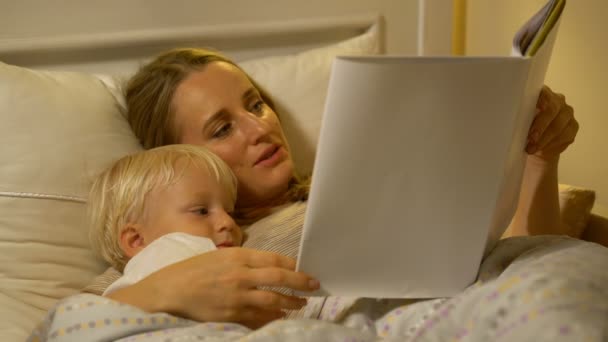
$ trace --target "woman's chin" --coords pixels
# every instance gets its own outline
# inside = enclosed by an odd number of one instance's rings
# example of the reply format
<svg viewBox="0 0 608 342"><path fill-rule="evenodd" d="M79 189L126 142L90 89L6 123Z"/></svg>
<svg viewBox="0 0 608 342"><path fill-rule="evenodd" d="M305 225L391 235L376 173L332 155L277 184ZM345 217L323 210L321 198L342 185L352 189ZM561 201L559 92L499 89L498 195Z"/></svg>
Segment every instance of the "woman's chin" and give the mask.
<svg viewBox="0 0 608 342"><path fill-rule="evenodd" d="M290 181L294 178L294 165L291 159L286 159L271 168L257 168L249 169L254 172L247 174L236 174L239 181L239 188L237 194L237 205L250 207L253 206L264 206L276 202L276 199L285 195L288 190Z"/></svg>

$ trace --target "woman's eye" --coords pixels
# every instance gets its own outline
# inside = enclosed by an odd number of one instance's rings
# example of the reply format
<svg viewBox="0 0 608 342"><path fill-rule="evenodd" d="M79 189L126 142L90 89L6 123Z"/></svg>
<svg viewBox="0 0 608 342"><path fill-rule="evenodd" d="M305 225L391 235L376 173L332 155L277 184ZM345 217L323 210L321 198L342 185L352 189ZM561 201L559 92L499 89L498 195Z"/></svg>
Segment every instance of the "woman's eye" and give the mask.
<svg viewBox="0 0 608 342"><path fill-rule="evenodd" d="M251 112L254 113L260 113L263 111L265 103L261 100L256 100L258 101L254 102L251 108Z"/></svg>
<svg viewBox="0 0 608 342"><path fill-rule="evenodd" d="M217 130L213 133L213 138L220 138L225 136L229 134L232 128L232 124L230 123L225 123Z"/></svg>

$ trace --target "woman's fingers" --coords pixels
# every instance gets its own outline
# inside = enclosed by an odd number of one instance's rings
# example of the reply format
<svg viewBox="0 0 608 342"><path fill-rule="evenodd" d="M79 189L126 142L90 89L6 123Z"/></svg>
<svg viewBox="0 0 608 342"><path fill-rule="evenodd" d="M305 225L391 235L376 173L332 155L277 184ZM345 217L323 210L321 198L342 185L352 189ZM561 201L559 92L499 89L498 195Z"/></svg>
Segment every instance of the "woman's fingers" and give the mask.
<svg viewBox="0 0 608 342"><path fill-rule="evenodd" d="M294 290L307 291L315 290L319 288L319 282L305 273L292 271L295 269L295 260L291 258L272 252L254 250L243 248L228 248L203 254L202 257L206 254L213 257L215 267L222 269L217 271L218 284L225 288L234 288L249 289L264 286L286 287Z"/></svg>
<svg viewBox="0 0 608 342"><path fill-rule="evenodd" d="M230 248L214 251L217 253L222 253L226 254L228 259L235 263L244 265L245 266L253 268L272 267L277 267L295 271L296 261L292 258L287 257L273 252L263 251L239 247L240 248Z"/></svg>
<svg viewBox="0 0 608 342"><path fill-rule="evenodd" d="M294 290L305 291L311 291L319 289L319 282L306 274L301 272L296 272L275 267L267 267L265 268L252 268L244 275L245 279L243 285L251 288L263 286L286 287Z"/></svg>
<svg viewBox="0 0 608 342"><path fill-rule="evenodd" d="M253 288L263 286L287 287L295 290L306 291L311 291L319 288L319 282L305 273L292 271L295 269L296 263L294 259L272 252L261 251L242 248L234 248L229 256L237 267L231 275L238 279L230 279L230 281L236 283L239 287L248 288Z"/></svg>
<svg viewBox="0 0 608 342"><path fill-rule="evenodd" d="M547 86L543 86L537 105L539 112L535 118L530 129L526 149L527 153L549 158L558 156L569 144L573 142L578 130L578 124L574 116L573 108L566 103L564 95L553 93Z"/></svg>
<svg viewBox="0 0 608 342"><path fill-rule="evenodd" d="M569 106L564 106L560 112L545 130L537 142L532 147L536 147L536 151L530 153L534 153L539 150L542 150L546 147L551 143L555 141L559 141L563 139L568 138L563 136L566 128L569 124L573 123L574 118L573 113L573 109Z"/></svg>
<svg viewBox="0 0 608 342"><path fill-rule="evenodd" d="M564 129L560 135L558 139L554 139L540 150L540 154L545 157L551 157L556 156L563 152L574 140L579 128L578 123L573 118Z"/></svg>
<svg viewBox="0 0 608 342"><path fill-rule="evenodd" d="M537 108L539 111L534 120L530 129L530 141L537 142L551 123L559 113L560 109L565 103L565 98L563 95L554 93L546 86L544 86L539 97L537 104Z"/></svg>

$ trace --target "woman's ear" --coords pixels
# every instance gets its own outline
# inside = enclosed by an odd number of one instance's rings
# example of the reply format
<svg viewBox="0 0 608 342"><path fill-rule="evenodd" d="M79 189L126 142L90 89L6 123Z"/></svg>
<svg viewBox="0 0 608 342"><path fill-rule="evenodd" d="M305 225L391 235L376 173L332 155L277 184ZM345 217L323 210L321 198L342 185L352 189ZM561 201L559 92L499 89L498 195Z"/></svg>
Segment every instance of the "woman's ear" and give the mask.
<svg viewBox="0 0 608 342"><path fill-rule="evenodd" d="M128 223L121 231L119 239L120 245L125 254L129 259L136 255L140 251L145 247L145 243L144 238L141 232L142 228L143 228L140 224Z"/></svg>

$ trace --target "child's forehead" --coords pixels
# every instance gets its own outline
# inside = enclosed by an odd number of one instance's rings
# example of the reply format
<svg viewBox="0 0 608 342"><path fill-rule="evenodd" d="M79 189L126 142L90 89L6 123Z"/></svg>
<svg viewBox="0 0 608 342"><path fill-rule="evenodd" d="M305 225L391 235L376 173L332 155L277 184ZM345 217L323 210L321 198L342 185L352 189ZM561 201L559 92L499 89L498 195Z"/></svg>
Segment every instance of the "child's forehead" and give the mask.
<svg viewBox="0 0 608 342"><path fill-rule="evenodd" d="M187 175L190 177L194 177L217 183L216 175L212 171L213 167L203 160L199 160L192 158L182 156L173 161L172 167L173 171L173 180L177 181Z"/></svg>
<svg viewBox="0 0 608 342"><path fill-rule="evenodd" d="M182 193L186 189L193 187L207 189L214 186L221 185L208 167L202 164L184 160L177 162L172 165L167 165L163 170L159 170L150 184L149 193L155 193L168 191L172 191L176 189L181 189Z"/></svg>

